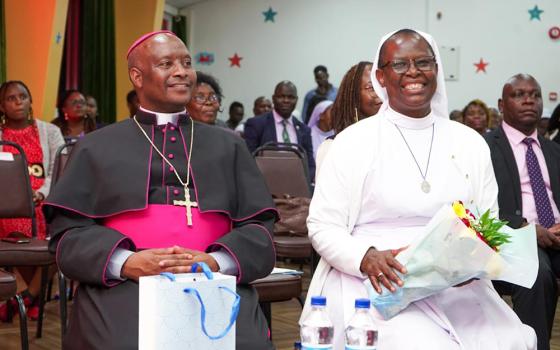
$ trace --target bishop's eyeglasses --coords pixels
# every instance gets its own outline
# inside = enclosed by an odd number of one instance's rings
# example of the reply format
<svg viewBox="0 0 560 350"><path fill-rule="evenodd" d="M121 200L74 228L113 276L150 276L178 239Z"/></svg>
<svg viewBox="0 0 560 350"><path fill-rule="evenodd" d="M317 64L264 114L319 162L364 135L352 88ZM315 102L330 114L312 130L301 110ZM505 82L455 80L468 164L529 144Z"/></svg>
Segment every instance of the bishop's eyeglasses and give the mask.
<svg viewBox="0 0 560 350"><path fill-rule="evenodd" d="M407 72L410 68L411 61L413 62L417 70L425 72L434 70L436 65L436 61L434 56L429 56L425 57L421 57L410 59L397 59L387 62L379 68L384 68L389 65L396 74L403 74Z"/></svg>

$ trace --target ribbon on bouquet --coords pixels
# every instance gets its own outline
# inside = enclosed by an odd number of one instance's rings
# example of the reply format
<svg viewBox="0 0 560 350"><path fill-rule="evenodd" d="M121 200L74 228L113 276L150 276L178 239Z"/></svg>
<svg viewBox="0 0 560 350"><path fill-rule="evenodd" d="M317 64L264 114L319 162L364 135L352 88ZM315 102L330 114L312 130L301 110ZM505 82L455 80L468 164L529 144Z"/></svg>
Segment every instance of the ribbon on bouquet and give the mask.
<svg viewBox="0 0 560 350"><path fill-rule="evenodd" d="M204 334L210 339L215 340L223 338L228 333L235 322L239 313L240 301L240 297L236 292L225 286L219 286L218 288L223 290L231 294L235 297L231 310L230 320L228 326L218 335L209 335L206 328L206 308L200 294L196 288L185 288L183 291L187 294L191 294L196 297L201 307L201 327ZM213 274L208 265L203 262L197 262L192 265L191 273L195 273L198 267L201 267L202 271L208 280L213 280ZM176 278L174 274L169 272L164 272L159 274L174 282Z"/></svg>

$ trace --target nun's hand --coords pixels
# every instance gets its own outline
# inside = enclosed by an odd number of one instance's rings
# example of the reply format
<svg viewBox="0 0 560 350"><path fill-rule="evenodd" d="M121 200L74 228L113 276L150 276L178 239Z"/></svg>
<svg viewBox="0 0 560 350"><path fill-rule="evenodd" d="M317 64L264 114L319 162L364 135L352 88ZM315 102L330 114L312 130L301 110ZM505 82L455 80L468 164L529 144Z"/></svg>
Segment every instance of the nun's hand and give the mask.
<svg viewBox="0 0 560 350"><path fill-rule="evenodd" d="M397 271L403 274L407 273L406 268L395 259L395 256L407 247L404 247L399 249L379 251L372 247L365 253L360 266L360 270L367 275L377 293L382 294L381 284L382 285L392 292L396 291L395 285L401 287L403 286L403 282L394 271Z"/></svg>

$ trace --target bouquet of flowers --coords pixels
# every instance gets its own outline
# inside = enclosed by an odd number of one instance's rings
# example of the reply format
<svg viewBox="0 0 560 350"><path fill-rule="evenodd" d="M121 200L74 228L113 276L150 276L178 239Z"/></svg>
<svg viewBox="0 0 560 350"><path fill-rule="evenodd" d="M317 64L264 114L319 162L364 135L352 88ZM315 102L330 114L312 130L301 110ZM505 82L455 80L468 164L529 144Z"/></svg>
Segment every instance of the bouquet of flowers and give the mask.
<svg viewBox="0 0 560 350"><path fill-rule="evenodd" d="M407 274L399 276L405 284L392 293L384 288L381 295L377 294L368 279L364 281L373 305L385 319L390 319L413 302L428 297L448 288L462 283L474 278L480 278L505 281L525 287L531 288L536 279L538 268L538 260L535 227L531 225L518 229L509 228L506 223L495 218L487 211L477 218L458 201L450 205L446 205L441 208L426 226L424 231L410 245L395 258L407 268Z"/></svg>

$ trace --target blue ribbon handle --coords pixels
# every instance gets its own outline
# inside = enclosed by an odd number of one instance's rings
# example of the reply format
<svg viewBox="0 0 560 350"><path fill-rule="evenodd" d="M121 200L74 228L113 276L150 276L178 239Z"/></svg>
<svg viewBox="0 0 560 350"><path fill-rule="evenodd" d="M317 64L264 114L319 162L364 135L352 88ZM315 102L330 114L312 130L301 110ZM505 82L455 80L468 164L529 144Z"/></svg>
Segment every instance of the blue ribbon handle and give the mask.
<svg viewBox="0 0 560 350"><path fill-rule="evenodd" d="M208 280L213 280L213 274L211 270L207 264L203 262L196 262L192 265L191 269L191 273L195 273L198 267L201 267L204 273ZM176 278L174 274L170 272L161 272L160 275L167 278L171 281L173 282L177 279Z"/></svg>
<svg viewBox="0 0 560 350"><path fill-rule="evenodd" d="M207 264L203 262L196 262L192 265L191 269L191 273L195 273L196 272L198 267L201 267L203 272L206 276L208 280L213 280L213 274L211 270Z"/></svg>
<svg viewBox="0 0 560 350"><path fill-rule="evenodd" d="M216 335L209 335L206 329L205 319L206 317L206 311L204 303L198 291L194 288L187 288L183 291L188 294L194 294L198 300L200 304L201 308L201 325L203 333L210 339L213 340L221 339L228 333L235 322L239 312L240 302L240 296L235 292L225 286L221 286L218 288L226 291L235 296L235 299L232 306L229 324L220 334Z"/></svg>
<svg viewBox="0 0 560 350"><path fill-rule="evenodd" d="M201 325L203 333L211 340L215 340L223 338L228 333L235 322L239 313L240 301L240 296L234 291L224 286L221 286L217 288L224 290L233 295L235 299L232 306L230 320L228 325L222 333L214 336L208 334L205 323L206 315L206 309L203 301L198 291L194 288L187 288L183 291L188 294L194 294L200 303L201 309ZM213 280L213 274L208 265L203 262L197 262L192 265L191 271L192 273L196 272L197 268L201 267L208 280ZM167 278L173 282L177 279L174 274L169 272L162 272L160 275Z"/></svg>

